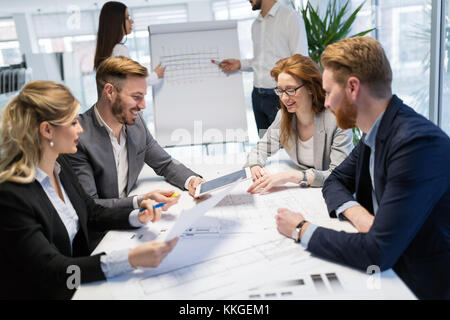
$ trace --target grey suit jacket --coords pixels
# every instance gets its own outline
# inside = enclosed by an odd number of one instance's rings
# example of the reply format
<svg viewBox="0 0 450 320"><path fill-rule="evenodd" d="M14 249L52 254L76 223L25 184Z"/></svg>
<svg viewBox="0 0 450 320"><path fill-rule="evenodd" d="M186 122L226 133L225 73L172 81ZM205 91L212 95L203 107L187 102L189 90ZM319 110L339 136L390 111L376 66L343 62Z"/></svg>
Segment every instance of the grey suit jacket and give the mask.
<svg viewBox="0 0 450 320"><path fill-rule="evenodd" d="M313 143L314 153L314 168L310 168L299 162L297 146L298 139L296 117L293 117L292 124L292 130L289 140L289 147L285 147L285 150L293 162L302 170L313 173L315 177L311 187L321 187L333 169L343 161L351 151L353 147L352 134L352 130L343 130L337 127L335 116L328 109L314 116L314 139ZM246 166L252 166L257 165L264 166L267 158L283 147L280 142L281 128L281 111L278 111L276 118L263 137L251 151L248 156Z"/></svg>
<svg viewBox="0 0 450 320"><path fill-rule="evenodd" d="M118 181L115 160L110 138L105 127L100 124L95 114L93 106L87 111L80 115L80 123L84 131L80 136L77 153L67 155L84 189L97 203L107 207L120 207L133 208L133 197L119 198L118 191ZM165 177L168 182L184 190L184 184L188 177L198 175L170 156L157 142L150 133L139 113L134 125L126 125L128 164L128 180L126 193L129 194L134 185L145 162L159 175Z"/></svg>

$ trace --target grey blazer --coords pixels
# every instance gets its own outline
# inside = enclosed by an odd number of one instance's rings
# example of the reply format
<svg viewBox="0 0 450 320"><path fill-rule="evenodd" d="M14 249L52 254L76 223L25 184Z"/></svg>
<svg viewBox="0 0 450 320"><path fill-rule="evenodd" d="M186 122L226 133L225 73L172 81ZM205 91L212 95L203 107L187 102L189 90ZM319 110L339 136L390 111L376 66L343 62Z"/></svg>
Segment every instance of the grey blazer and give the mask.
<svg viewBox="0 0 450 320"><path fill-rule="evenodd" d="M119 198L116 165L110 138L105 128L99 123L93 107L79 116L79 120L84 132L80 135L77 153L67 155L84 189L97 203L107 207L120 207L133 208L133 197ZM139 113L134 125L126 125L128 164L128 180L126 193L129 194L134 185L145 162L159 175L165 177L168 182L184 190L184 184L188 177L198 175L170 156L157 142L150 133Z"/></svg>
<svg viewBox="0 0 450 320"><path fill-rule="evenodd" d="M343 161L351 151L353 147L352 134L352 130L343 130L337 127L335 116L328 109L314 116L314 139L313 143L314 153L314 168L310 168L299 162L298 157L297 143L299 138L297 132L296 117L293 117L292 124L292 130L289 140L289 147L285 147L285 150L291 159L301 170L305 170L314 174L314 180L311 187L321 187L333 169ZM268 157L277 152L282 146L280 142L281 126L281 111L278 111L276 118L263 137L251 151L248 156L246 166L251 166L258 165L263 167Z"/></svg>

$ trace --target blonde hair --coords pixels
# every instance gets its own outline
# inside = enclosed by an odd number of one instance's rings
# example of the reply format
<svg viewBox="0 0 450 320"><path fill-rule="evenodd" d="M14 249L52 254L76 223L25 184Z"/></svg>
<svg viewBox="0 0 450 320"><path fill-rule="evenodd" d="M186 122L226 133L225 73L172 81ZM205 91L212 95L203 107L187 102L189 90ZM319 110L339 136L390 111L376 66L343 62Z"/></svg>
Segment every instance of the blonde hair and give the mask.
<svg viewBox="0 0 450 320"><path fill-rule="evenodd" d="M326 69L332 70L333 76L335 81L344 86L349 78L353 76L359 79L361 83L367 85L372 95L378 98L386 98L391 96L392 71L389 62L381 45L378 41L370 37L356 37L352 38L348 38L327 46L321 57L322 66Z"/></svg>
<svg viewBox="0 0 450 320"><path fill-rule="evenodd" d="M312 108L314 113L317 114L325 110L324 104L325 98L325 93L322 86L322 76L318 65L309 57L298 54L293 55L293 56L279 60L269 74L278 82L278 76L282 73L286 73L303 83L305 88L311 92L312 96ZM280 98L281 112L282 112L281 127L280 142L284 147L288 147L289 138L292 131L292 119L295 115L288 112Z"/></svg>
<svg viewBox="0 0 450 320"><path fill-rule="evenodd" d="M35 169L42 157L41 144L39 129L40 123L46 121L53 125L58 126L65 125L73 120L80 106L79 102L76 100L67 87L59 83L48 81L42 81L38 80L27 83L16 97L12 99L3 110L0 125L0 183L7 181L22 183L29 183L33 181L35 176Z"/></svg>
<svg viewBox="0 0 450 320"><path fill-rule="evenodd" d="M147 68L141 65L137 62L133 60L126 57L120 56L108 58L99 64L96 70L96 81L98 96L100 98L103 90L106 83L110 83L114 85L119 92L122 87L124 80L129 76L148 77L148 72Z"/></svg>

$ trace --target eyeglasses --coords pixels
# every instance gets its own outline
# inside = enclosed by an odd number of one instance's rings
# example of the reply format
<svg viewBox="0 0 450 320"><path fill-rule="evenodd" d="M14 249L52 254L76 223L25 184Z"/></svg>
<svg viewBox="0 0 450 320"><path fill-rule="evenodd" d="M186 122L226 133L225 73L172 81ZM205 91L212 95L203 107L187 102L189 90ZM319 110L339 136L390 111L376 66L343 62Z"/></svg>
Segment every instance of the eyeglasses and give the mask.
<svg viewBox="0 0 450 320"><path fill-rule="evenodd" d="M304 83L302 84L296 88L289 88L284 90L277 88L274 89L275 94L276 94L281 97L284 94L282 93L286 93L289 96L293 96L295 95L297 90L304 86L305 85Z"/></svg>

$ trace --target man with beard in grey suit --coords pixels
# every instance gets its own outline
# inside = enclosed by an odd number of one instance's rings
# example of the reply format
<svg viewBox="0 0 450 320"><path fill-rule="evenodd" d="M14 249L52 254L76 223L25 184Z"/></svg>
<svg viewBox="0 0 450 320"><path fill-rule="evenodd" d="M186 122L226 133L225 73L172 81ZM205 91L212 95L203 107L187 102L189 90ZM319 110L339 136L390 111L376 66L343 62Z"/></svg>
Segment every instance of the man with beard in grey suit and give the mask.
<svg viewBox="0 0 450 320"><path fill-rule="evenodd" d="M146 79L148 72L146 68L137 62L125 57L112 57L105 60L96 70L96 78L98 97L97 103L87 111L81 115L79 121L85 132L80 136L77 154L68 155L72 165L84 189L97 203L107 207L139 208L140 202L149 198L159 202L170 203L176 199L170 197L175 190L159 190L136 196L128 196L135 183L145 162L158 174L165 177L167 181L183 190L188 190L193 197L196 187L204 180L197 174L170 156L157 142L150 133L146 126L140 111L145 108L145 97L147 89Z"/></svg>

